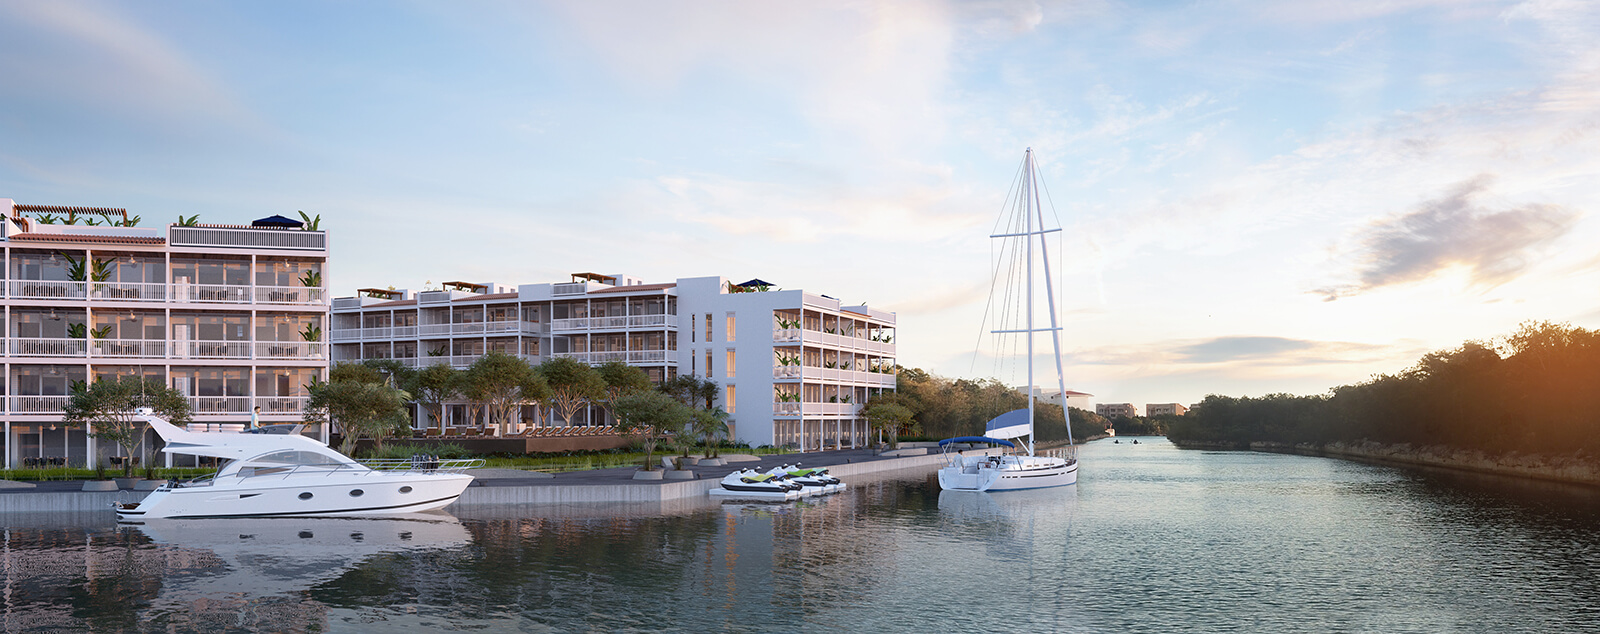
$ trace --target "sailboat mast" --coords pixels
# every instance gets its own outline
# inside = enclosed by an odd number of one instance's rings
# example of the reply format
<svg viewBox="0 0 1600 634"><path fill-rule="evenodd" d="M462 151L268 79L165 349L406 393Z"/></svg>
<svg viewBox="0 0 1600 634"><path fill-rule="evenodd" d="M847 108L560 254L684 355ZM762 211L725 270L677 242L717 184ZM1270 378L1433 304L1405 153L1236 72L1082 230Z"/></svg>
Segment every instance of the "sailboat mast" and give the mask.
<svg viewBox="0 0 1600 634"><path fill-rule="evenodd" d="M1040 235L1042 265L1043 265L1050 321L1050 337L1053 348L1059 391L1062 400L1063 420L1067 427L1069 445L1074 444L1070 427L1070 416L1066 395L1064 373L1060 341L1060 326L1058 322L1058 311L1055 296L1049 256L1042 231ZM1045 226L1037 188L1032 191L1035 211L1038 215L1039 225L1041 229Z"/></svg>
<svg viewBox="0 0 1600 634"><path fill-rule="evenodd" d="M1025 181L1022 193L1024 198L1024 212L1026 216L1027 264L1026 322L1027 333L1028 423L1029 427L1028 442L1028 453L1031 457L1034 453L1034 423L1035 415L1034 380L1034 313L1033 244L1034 240L1033 211L1030 207L1034 206L1034 169L1031 147L1026 150L1025 163ZM1041 233L1041 248L1043 248Z"/></svg>

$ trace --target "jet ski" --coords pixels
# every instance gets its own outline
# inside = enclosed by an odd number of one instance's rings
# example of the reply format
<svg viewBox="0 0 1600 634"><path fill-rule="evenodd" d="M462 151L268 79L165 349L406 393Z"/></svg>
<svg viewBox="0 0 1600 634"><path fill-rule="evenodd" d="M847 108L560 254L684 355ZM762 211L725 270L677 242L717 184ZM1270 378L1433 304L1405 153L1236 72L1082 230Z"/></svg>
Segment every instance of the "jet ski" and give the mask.
<svg viewBox="0 0 1600 634"><path fill-rule="evenodd" d="M780 466L769 473L780 470L793 481L808 487L818 487L822 489L821 493L835 493L843 490L847 487L837 478L827 474L827 468L800 468L799 463Z"/></svg>
<svg viewBox="0 0 1600 634"><path fill-rule="evenodd" d="M786 478L760 472L750 467L732 472L721 480L719 487L710 490L709 494L713 496L755 500L794 500L801 496L803 486Z"/></svg>

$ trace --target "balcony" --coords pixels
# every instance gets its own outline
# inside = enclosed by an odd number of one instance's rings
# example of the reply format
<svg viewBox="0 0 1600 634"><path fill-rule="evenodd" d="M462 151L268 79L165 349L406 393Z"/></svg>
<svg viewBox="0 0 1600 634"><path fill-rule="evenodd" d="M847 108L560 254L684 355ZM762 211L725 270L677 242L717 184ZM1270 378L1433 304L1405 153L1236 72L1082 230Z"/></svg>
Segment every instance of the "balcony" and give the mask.
<svg viewBox="0 0 1600 634"><path fill-rule="evenodd" d="M813 330L797 328L773 329L773 343L781 345L803 345L824 346L882 356L894 357L896 350L893 343L875 341L862 337L851 335L835 334Z"/></svg>
<svg viewBox="0 0 1600 634"><path fill-rule="evenodd" d="M256 397L255 401L256 405L262 407L262 414L299 414L305 412L310 397Z"/></svg>
<svg viewBox="0 0 1600 634"><path fill-rule="evenodd" d="M255 302L263 304L298 305L320 305L324 303L324 289L315 287L295 286L255 286Z"/></svg>
<svg viewBox="0 0 1600 634"><path fill-rule="evenodd" d="M676 328L678 324L677 315L659 314L655 315L642 315L556 319L551 322L552 332L566 332L600 330L652 329Z"/></svg>
<svg viewBox="0 0 1600 634"><path fill-rule="evenodd" d="M598 365L612 361L617 361L632 364L644 364L649 365L673 363L676 351L668 350L637 350L635 351L603 351L555 353L551 356L569 358L594 365Z"/></svg>
<svg viewBox="0 0 1600 634"><path fill-rule="evenodd" d="M780 366L773 367L773 379L778 380L805 380L815 382L839 383L870 387L893 388L896 384L895 375L891 373L879 373L863 371L809 366Z"/></svg>
<svg viewBox="0 0 1600 634"><path fill-rule="evenodd" d="M11 280L8 285L9 297L19 299L50 299L71 300L84 299L86 295L86 282L68 281L21 280Z"/></svg>
<svg viewBox="0 0 1600 634"><path fill-rule="evenodd" d="M773 404L773 416L786 418L813 417L855 417L859 405L854 403L777 402Z"/></svg>
<svg viewBox="0 0 1600 634"><path fill-rule="evenodd" d="M87 348L85 339L79 338L11 338L8 347L8 353L12 356L64 357L85 357Z"/></svg>
<svg viewBox="0 0 1600 634"><path fill-rule="evenodd" d="M317 342L302 342L256 342L255 347L255 358L263 360L280 359L286 359L303 360L308 359L319 360L324 358L323 348L324 344Z"/></svg>
<svg viewBox="0 0 1600 634"><path fill-rule="evenodd" d="M9 280L4 287L11 299L70 300L94 300L140 302L255 304L320 307L326 305L324 289L316 287L290 286L209 285L186 283L85 282L79 281Z"/></svg>
<svg viewBox="0 0 1600 634"><path fill-rule="evenodd" d="M68 399L65 395L57 396L24 396L10 396L10 412L20 414L61 414Z"/></svg>
<svg viewBox="0 0 1600 634"><path fill-rule="evenodd" d="M90 287L90 298L118 301L138 301L159 302L166 301L168 297L167 285L162 283L94 282Z"/></svg>
<svg viewBox="0 0 1600 634"><path fill-rule="evenodd" d="M165 358L168 346L165 340L96 339L89 342L90 357L118 358Z"/></svg>
<svg viewBox="0 0 1600 634"><path fill-rule="evenodd" d="M219 415L242 414L251 412L250 398L243 396L191 396L189 398L194 415Z"/></svg>

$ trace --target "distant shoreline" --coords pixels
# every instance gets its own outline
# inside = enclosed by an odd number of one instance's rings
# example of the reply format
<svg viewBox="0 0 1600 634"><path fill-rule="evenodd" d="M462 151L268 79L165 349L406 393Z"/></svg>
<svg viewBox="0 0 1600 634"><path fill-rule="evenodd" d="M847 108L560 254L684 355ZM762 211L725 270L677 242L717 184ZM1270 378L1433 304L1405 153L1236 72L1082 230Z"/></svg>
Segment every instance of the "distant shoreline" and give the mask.
<svg viewBox="0 0 1600 634"><path fill-rule="evenodd" d="M1368 441L1328 443L1324 444L1308 443L1188 441L1181 442L1173 441L1174 445L1184 449L1246 450L1318 456L1384 464L1437 467L1476 472L1596 486L1600 486L1600 460L1579 455L1559 455L1555 456L1515 453L1492 455L1482 451L1456 448L1439 445L1418 447L1408 444L1387 444Z"/></svg>

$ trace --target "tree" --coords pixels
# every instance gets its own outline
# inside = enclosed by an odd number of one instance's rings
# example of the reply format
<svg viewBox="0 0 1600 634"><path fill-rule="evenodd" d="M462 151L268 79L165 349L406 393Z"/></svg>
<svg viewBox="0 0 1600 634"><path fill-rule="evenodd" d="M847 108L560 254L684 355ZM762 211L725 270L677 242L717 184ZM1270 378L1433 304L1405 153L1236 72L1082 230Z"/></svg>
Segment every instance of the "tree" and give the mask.
<svg viewBox="0 0 1600 634"><path fill-rule="evenodd" d="M726 411L719 407L710 409L698 409L693 411L688 436L699 440L703 445L706 457L713 458L717 457L717 443L728 437L728 426L727 422L730 416Z"/></svg>
<svg viewBox="0 0 1600 634"><path fill-rule="evenodd" d="M714 381L707 379L703 380L691 375L679 375L670 380L663 382L658 389L689 407L709 409L713 408L720 393L720 386Z"/></svg>
<svg viewBox="0 0 1600 634"><path fill-rule="evenodd" d="M571 423L580 409L604 398L606 393L606 383L592 366L566 357L553 357L546 360L537 367L539 374L543 376L551 391L550 401L553 407L567 423Z"/></svg>
<svg viewBox="0 0 1600 634"><path fill-rule="evenodd" d="M862 413L872 427L879 430L881 442L883 432L889 432L891 449L897 447L898 437L903 430L913 427L912 413L910 409L894 403L884 402L869 404Z"/></svg>
<svg viewBox="0 0 1600 634"><path fill-rule="evenodd" d="M155 379L128 376L96 380L86 385L80 384L71 394L63 411L63 422L69 425L86 424L91 436L114 443L123 448L126 455L132 457L136 446L142 446L145 422L135 414L136 408L147 407L176 426L190 421L190 404L185 395ZM130 477L132 472L132 460L124 461L124 477ZM141 451L141 460L146 459Z"/></svg>
<svg viewBox="0 0 1600 634"><path fill-rule="evenodd" d="M612 406L618 419L618 428L625 435L638 437L646 452L645 470L654 470L653 454L658 442L682 434L692 415L689 408L666 394L654 391L642 391L621 396Z"/></svg>
<svg viewBox="0 0 1600 634"><path fill-rule="evenodd" d="M306 423L337 422L344 432L339 451L349 456L359 436L367 436L374 440L374 451L381 451L383 440L392 434L404 433L411 426L405 403L412 397L404 391L386 384L357 381L317 382L309 386L310 398L305 416Z"/></svg>
<svg viewBox="0 0 1600 634"><path fill-rule="evenodd" d="M619 398L627 394L651 389L652 385L648 375L643 370L619 361L612 361L603 364L596 369L605 384L606 398L603 405L608 413L615 417L612 405Z"/></svg>
<svg viewBox="0 0 1600 634"><path fill-rule="evenodd" d="M410 380L403 388L412 394L415 401L420 406L433 422L442 427L442 404L456 393L458 371L446 364L440 363L425 368L413 374Z"/></svg>
<svg viewBox="0 0 1600 634"><path fill-rule="evenodd" d="M473 363L461 376L462 392L471 400L482 404L487 411L490 424L498 426L503 434L509 431L513 416L524 403L544 401L551 396L551 389L542 376L522 358L499 352L490 352Z"/></svg>

